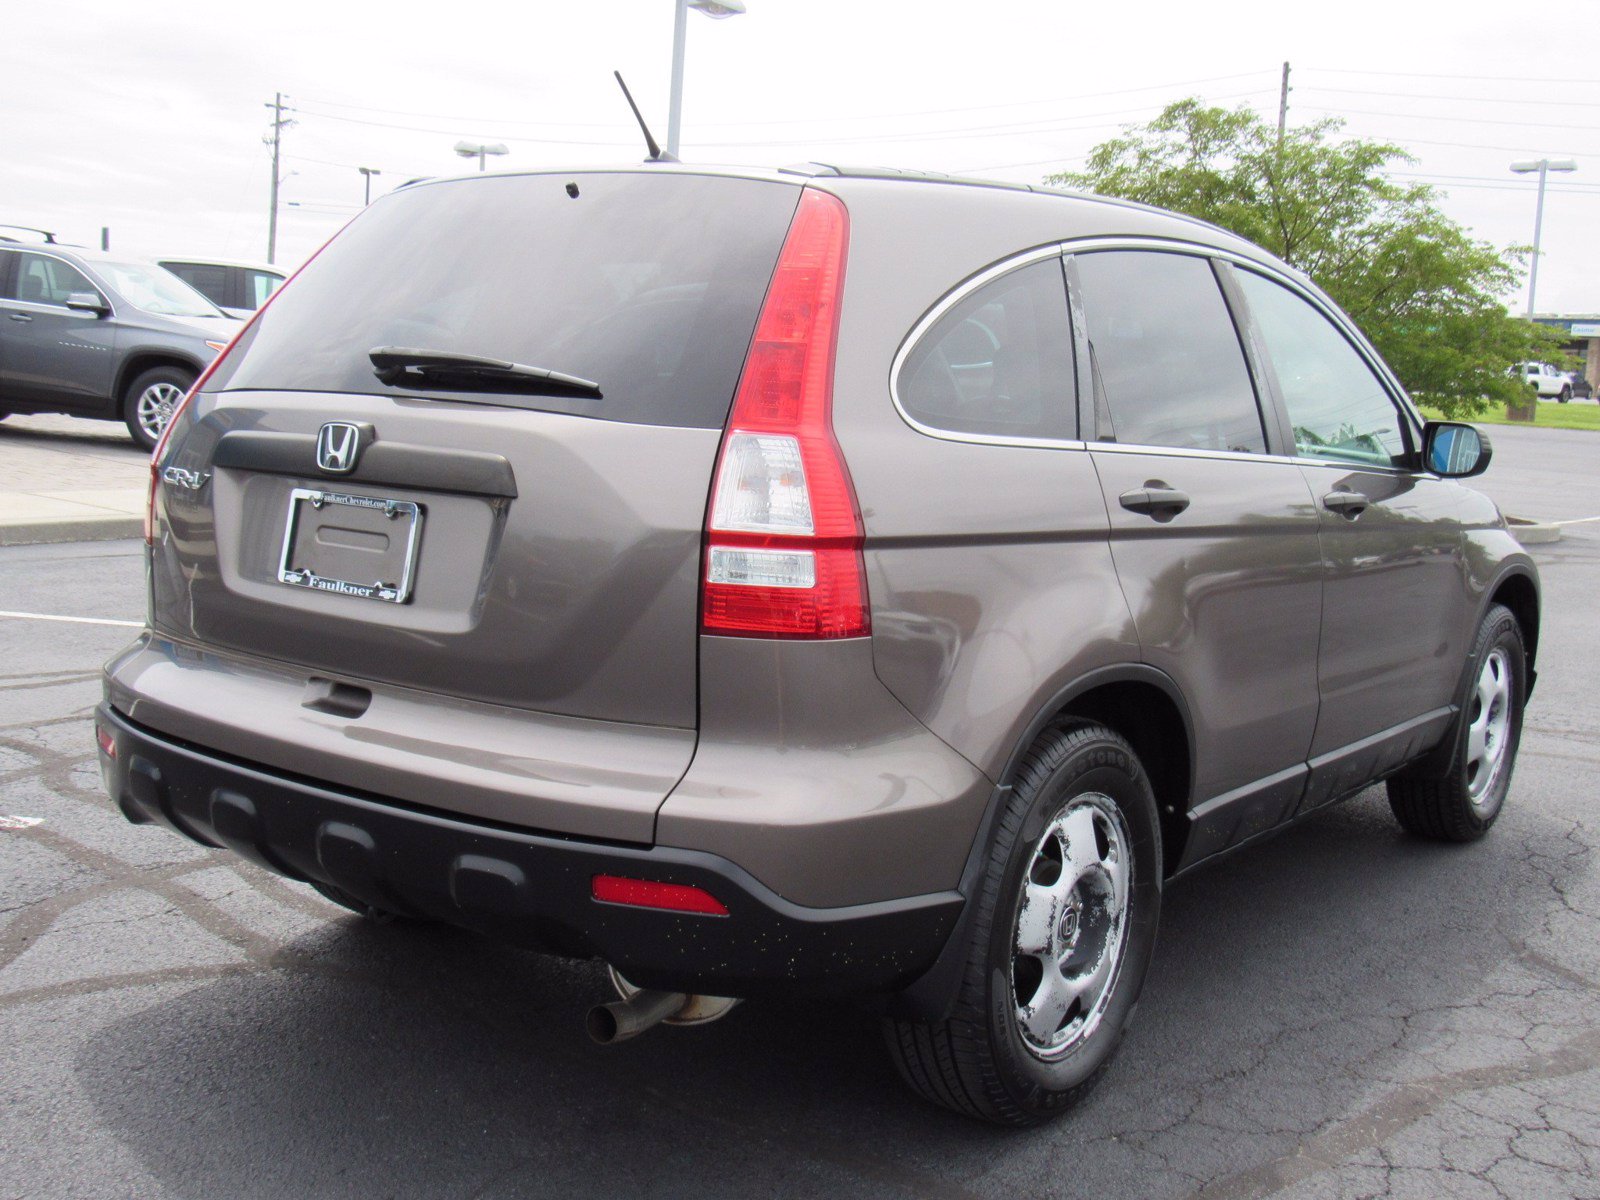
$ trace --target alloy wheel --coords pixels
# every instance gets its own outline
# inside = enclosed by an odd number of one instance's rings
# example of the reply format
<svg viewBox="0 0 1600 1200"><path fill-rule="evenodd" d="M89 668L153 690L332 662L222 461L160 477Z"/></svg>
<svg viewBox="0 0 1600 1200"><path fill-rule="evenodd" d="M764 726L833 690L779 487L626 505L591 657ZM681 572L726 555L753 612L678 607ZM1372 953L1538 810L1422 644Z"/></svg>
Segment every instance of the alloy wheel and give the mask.
<svg viewBox="0 0 1600 1200"><path fill-rule="evenodd" d="M1467 733L1467 789L1473 805L1482 805L1492 792L1492 786L1506 761L1510 735L1511 695L1512 678L1509 659L1505 650L1497 647L1486 658L1473 693Z"/></svg>
<svg viewBox="0 0 1600 1200"><path fill-rule="evenodd" d="M1056 817L1036 845L1023 880L1014 939L1011 982L1016 1028L1023 1042L1035 1056L1050 1062L1066 1056L1094 1032L1112 995L1126 944L1131 876L1131 841L1125 819L1111 798L1096 792L1076 795Z"/></svg>
<svg viewBox="0 0 1600 1200"><path fill-rule="evenodd" d="M151 384L140 393L136 406L136 418L142 430L154 441L159 440L184 394L184 390L175 384L163 381Z"/></svg>

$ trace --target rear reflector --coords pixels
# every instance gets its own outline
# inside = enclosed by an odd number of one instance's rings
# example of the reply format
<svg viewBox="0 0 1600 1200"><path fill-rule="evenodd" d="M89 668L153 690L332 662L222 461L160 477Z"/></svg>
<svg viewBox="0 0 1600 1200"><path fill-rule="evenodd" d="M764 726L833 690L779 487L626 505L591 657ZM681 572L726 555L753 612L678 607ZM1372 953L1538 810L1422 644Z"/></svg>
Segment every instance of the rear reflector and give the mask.
<svg viewBox="0 0 1600 1200"><path fill-rule="evenodd" d="M596 901L648 908L720 916L728 916L728 909L712 895L698 887L606 875L595 875L592 880L592 896Z"/></svg>
<svg viewBox="0 0 1600 1200"><path fill-rule="evenodd" d="M863 636L870 632L862 548L863 532L853 488L831 425L833 370L848 237L848 215L840 199L809 187L803 193L777 263L743 370L719 456L707 521L702 616L703 632L739 636L821 639Z"/></svg>
<svg viewBox="0 0 1600 1200"><path fill-rule="evenodd" d="M97 741L100 749L108 758L116 759L116 743L111 734L102 726L96 725L96 731Z"/></svg>

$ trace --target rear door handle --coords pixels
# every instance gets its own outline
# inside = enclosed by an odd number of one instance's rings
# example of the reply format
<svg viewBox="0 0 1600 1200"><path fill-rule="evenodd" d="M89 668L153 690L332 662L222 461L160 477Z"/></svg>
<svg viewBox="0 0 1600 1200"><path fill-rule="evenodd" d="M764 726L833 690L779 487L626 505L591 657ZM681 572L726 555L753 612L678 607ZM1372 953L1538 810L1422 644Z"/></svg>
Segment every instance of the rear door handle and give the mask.
<svg viewBox="0 0 1600 1200"><path fill-rule="evenodd" d="M1369 498L1362 493L1350 491L1334 491L1323 496L1323 504L1327 509L1355 521L1370 504Z"/></svg>
<svg viewBox="0 0 1600 1200"><path fill-rule="evenodd" d="M31 314L16 312L8 314L10 320L21 322L30 322L33 318Z"/></svg>
<svg viewBox="0 0 1600 1200"><path fill-rule="evenodd" d="M1120 505L1130 511L1146 514L1159 519L1172 517L1185 510L1191 502L1189 497L1184 493L1153 481L1144 487L1122 493L1119 497Z"/></svg>

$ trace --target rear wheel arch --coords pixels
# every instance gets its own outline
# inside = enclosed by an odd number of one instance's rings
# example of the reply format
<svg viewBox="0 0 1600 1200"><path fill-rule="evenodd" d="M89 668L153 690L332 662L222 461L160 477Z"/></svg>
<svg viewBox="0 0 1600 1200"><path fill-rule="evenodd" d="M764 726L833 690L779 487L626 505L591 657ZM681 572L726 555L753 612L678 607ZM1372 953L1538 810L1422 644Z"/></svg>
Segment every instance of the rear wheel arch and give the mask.
<svg viewBox="0 0 1600 1200"><path fill-rule="evenodd" d="M1129 742L1149 778L1156 803L1162 847L1163 875L1170 875L1181 860L1189 832L1189 811L1195 764L1195 744L1190 709L1176 683L1162 671L1144 664L1128 663L1093 670L1050 696L1020 735L997 777L997 784L975 834L957 889L967 902L936 962L924 975L890 1001L889 1010L894 1016L926 1021L941 1020L950 1012L959 983L976 892L995 832L997 817L1005 808L1029 754L1047 729L1077 724L1101 724Z"/></svg>
<svg viewBox="0 0 1600 1200"><path fill-rule="evenodd" d="M1182 857L1189 829L1188 819L1195 768L1195 741L1189 707L1176 683L1164 673L1145 664L1128 664L1094 670L1060 691L1043 707L1013 750L998 781L1003 785L1012 784L1028 752L1046 727L1074 720L1098 722L1127 739L1150 778L1160 817L1165 872L1171 874Z"/></svg>

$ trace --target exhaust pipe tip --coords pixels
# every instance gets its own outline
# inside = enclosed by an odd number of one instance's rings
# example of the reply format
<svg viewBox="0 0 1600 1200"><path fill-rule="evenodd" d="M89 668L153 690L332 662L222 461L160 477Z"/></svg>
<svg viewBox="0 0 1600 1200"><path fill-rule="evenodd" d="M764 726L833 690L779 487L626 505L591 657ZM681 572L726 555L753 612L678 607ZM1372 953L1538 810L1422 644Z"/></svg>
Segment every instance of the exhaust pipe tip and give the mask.
<svg viewBox="0 0 1600 1200"><path fill-rule="evenodd" d="M590 1037L598 1044L609 1045L635 1037L683 1010L690 1000L687 994L645 990L636 993L628 999L595 1006L587 1012L585 1024Z"/></svg>

